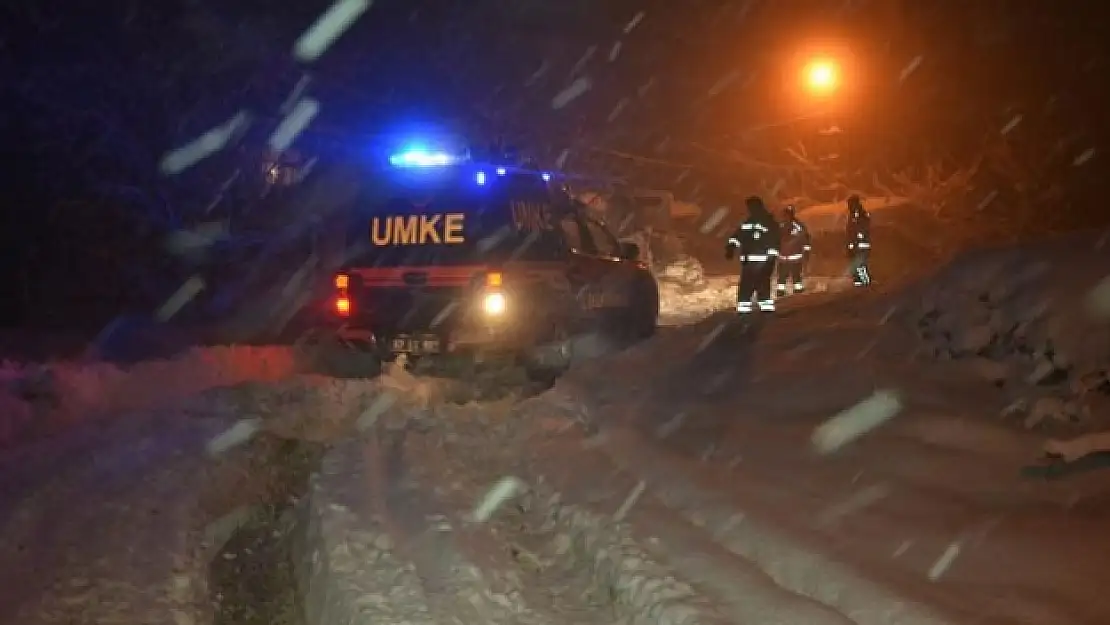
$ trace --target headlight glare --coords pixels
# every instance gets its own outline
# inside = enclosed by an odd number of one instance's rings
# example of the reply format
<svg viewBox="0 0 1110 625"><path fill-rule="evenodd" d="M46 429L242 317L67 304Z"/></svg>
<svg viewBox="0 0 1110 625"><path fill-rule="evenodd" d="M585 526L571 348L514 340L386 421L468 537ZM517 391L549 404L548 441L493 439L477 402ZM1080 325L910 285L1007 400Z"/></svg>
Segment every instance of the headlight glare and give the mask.
<svg viewBox="0 0 1110 625"><path fill-rule="evenodd" d="M503 293L487 293L482 301L483 309L486 314L495 316L505 313L507 303Z"/></svg>

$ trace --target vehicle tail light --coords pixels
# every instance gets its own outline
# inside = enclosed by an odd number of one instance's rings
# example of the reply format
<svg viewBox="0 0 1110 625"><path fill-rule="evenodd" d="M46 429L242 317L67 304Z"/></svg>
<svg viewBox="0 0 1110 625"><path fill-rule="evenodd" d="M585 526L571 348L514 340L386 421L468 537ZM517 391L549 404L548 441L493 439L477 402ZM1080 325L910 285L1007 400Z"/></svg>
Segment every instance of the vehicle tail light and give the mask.
<svg viewBox="0 0 1110 625"><path fill-rule="evenodd" d="M351 302L349 298L341 296L336 298L335 303L335 312L340 316L346 317L350 315L351 311Z"/></svg>
<svg viewBox="0 0 1110 625"><path fill-rule="evenodd" d="M342 317L346 317L350 316L352 307L349 293L350 281L349 275L342 273L335 275L334 282L337 293L334 305L336 314Z"/></svg>

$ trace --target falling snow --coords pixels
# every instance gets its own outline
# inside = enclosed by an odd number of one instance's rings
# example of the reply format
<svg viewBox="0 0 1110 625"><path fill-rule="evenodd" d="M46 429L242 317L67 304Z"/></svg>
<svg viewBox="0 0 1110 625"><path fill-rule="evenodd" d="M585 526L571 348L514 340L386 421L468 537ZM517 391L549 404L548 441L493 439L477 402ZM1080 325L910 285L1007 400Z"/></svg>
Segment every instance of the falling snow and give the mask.
<svg viewBox="0 0 1110 625"><path fill-rule="evenodd" d="M551 104L552 109L561 109L583 95L592 88L592 81L587 77L580 77L553 98Z"/></svg>
<svg viewBox="0 0 1110 625"><path fill-rule="evenodd" d="M812 440L815 448L822 453L831 453L836 451L865 435L897 415L902 410L902 404L897 391L880 391L852 407L836 415L819 427L813 434Z"/></svg>
<svg viewBox="0 0 1110 625"><path fill-rule="evenodd" d="M1070 465L1110 451L1109 433L1076 431L1105 426L1110 286L1105 255L1045 269L1007 261L976 269L954 269L911 297L880 290L853 301L843 276L809 272L807 294L784 300L780 317L740 333L734 315L737 267L709 276L710 252L691 252L696 234L716 245L742 194L759 192L777 206L795 202L814 226L839 235L843 224L819 224L843 214L843 197L858 192L878 219L925 210L931 223L962 231L970 218L988 219L991 245L1015 238L1030 220L1015 207L1063 206L1061 185L1046 174L1072 165L1070 176L1088 175L1101 146L1079 130L1063 137L1040 136L1045 120L1072 97L1054 94L1044 107L1007 101L977 121L986 137L979 153L894 164L903 129L884 129L889 142L856 174L841 165L857 147L855 121L809 103L797 117L752 115L741 102L771 74L752 58L685 69L680 80L661 72L619 74L642 59L645 38L667 20L640 11L596 42L583 41L542 59L519 55L526 71L505 80L489 99L507 107L484 113L493 120L514 107L578 126L544 148L554 170L576 176L651 182L690 196L697 218L682 226L682 249L654 265L661 297L659 335L624 352L605 344L546 393L502 403L472 399L462 407L443 400L460 389L412 372L406 357L386 368L375 394L318 402L327 416L294 405L291 419L304 429L347 413L359 446L381 444L382 433L437 431L443 445L461 445L465 423L481 423L484 447L416 469L436 476L417 496L435 504L457 485L457 466L470 471L492 458L515 453L516 469L539 459L573 469L605 464L604 473L577 478L588 505L550 505L543 531L569 521L589 547L595 567L647 566L648 556L599 565L610 551L632 550L633 538L612 538L663 508L681 520L681 532L661 515L646 526L684 536L698 527L697 539L764 571L786 598L801 596L833 614L888 614L902 608L858 603L849 573L805 555L768 564L768 554L792 553L784 536L793 530L835 536L831 544L877 553L954 594L953 570L972 571L977 549L998 539L982 528L973 542L952 536L930 515L957 500L968 500L985 473L1016 474L1012 429L1060 428L1076 435L1047 438L1039 450L1049 466ZM243 109L164 155L157 166L166 177L185 176L201 163L246 144L255 133L275 155L288 153L320 127L325 106L309 73L374 8L371 0L338 0L280 52L304 74L272 110ZM142 363L133 370L88 371L76 365L52 365L59 373L18 369L0 379L0 407L30 422L60 405L96 415L159 403L123 400L184 373L170 363ZM555 487L527 477L495 473L473 480L461 519L497 538ZM176 259L200 265L211 248L242 244L236 222L207 216L231 201L245 169L219 171L197 209L206 217L167 229L164 249ZM450 537L434 542L416 526L390 530L408 534L424 593L438 581L425 573L439 559L461 580L467 569L484 573ZM264 257L241 272L272 273L282 302L305 301L324 261L315 251L277 267ZM942 66L940 55L922 52L873 81L924 99ZM920 265L953 255L932 234L900 226L878 237L877 272L908 239ZM225 458L275 429L272 421L239 417L206 442L206 454ZM198 271L153 310L153 319L168 325L220 282ZM690 574L681 541L651 536L651 557L670 558L676 571L636 578L628 587L650 589ZM751 0L716 17L742 38L759 18L758 3ZM656 129L643 117L667 97L686 102L681 118ZM945 383L992 411L1009 402L996 421L976 420L952 398ZM664 233L641 228L631 213L618 225L650 251ZM513 557L542 572L547 554L515 541ZM681 127L692 119L715 128L716 138L695 141ZM436 512L422 521L435 533L455 533L449 515ZM929 375L895 369L886 359L893 351L904 368L931 357ZM992 497L1023 506L1023 494L991 482ZM1067 288L1054 289L1028 277L1038 271L1068 278ZM1039 512L1054 496L1045 489L1031 509L1064 527L1076 522ZM545 443L577 440L573 455L552 457ZM736 118L703 120L698 108L708 102ZM550 539L555 551L573 552L574 543L567 532ZM1034 158L1020 151L1024 142L1057 146ZM865 3L845 1L834 7L842 17L863 10ZM488 604L524 612L506 592ZM430 323L437 330L458 308L451 302ZM479 241L478 250L496 248L508 230ZM509 405L536 415L490 416ZM373 541L383 559L393 551L391 539ZM814 588L815 579L837 580L835 592ZM627 146L621 134L644 140L645 150ZM259 379L292 377L292 365ZM521 450L507 433L534 438ZM803 609L779 596L786 614ZM914 51L902 49L892 56L898 65ZM818 148L825 140L846 143L835 150ZM214 389L242 378L209 380ZM702 483L719 489L699 499ZM613 387L603 400L596 397L600 385ZM596 165L605 154L621 165ZM815 622L798 611L790 622ZM986 399L969 390L981 381ZM539 236L514 251L515 260ZM392 566L399 580L408 564ZM918 344L896 343L912 333ZM1102 251L1108 234L1090 247ZM457 82L472 80L460 67ZM526 91L540 103L523 104ZM747 613L734 622L758 622ZM930 144L920 154L944 151Z"/></svg>
<svg viewBox="0 0 1110 625"><path fill-rule="evenodd" d="M903 68L899 76L899 82L904 81L912 74L916 71L923 61L923 56L919 55L913 58L905 68Z"/></svg>

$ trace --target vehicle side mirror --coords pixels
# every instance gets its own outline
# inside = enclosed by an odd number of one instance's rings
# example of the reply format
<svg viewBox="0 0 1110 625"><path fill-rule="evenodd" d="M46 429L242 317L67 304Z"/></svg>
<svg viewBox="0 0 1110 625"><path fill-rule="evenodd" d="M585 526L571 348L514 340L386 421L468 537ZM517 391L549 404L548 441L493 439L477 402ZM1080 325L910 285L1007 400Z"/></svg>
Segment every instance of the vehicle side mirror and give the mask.
<svg viewBox="0 0 1110 625"><path fill-rule="evenodd" d="M640 248L636 243L630 242L620 242L620 257L625 260L639 260L640 256Z"/></svg>

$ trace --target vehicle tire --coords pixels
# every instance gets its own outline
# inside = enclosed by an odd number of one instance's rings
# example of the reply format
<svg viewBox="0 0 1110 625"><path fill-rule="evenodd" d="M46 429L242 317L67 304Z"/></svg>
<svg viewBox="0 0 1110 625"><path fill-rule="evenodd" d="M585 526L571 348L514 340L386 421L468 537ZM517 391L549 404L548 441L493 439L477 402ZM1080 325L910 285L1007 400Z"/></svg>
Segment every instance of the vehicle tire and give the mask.
<svg viewBox="0 0 1110 625"><path fill-rule="evenodd" d="M649 338L655 334L657 328L660 305L658 286L653 278L646 276L637 281L626 315L629 335L633 340L641 340Z"/></svg>
<svg viewBox="0 0 1110 625"><path fill-rule="evenodd" d="M555 322L544 344L520 355L520 365L524 370L527 377L534 382L546 385L553 384L555 380L568 370L573 362L573 353L571 337L564 324Z"/></svg>

